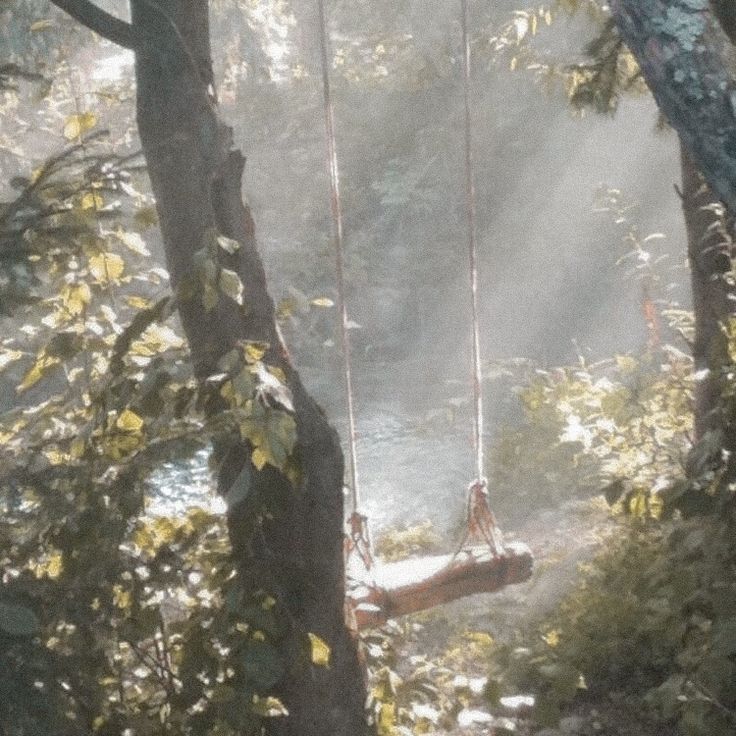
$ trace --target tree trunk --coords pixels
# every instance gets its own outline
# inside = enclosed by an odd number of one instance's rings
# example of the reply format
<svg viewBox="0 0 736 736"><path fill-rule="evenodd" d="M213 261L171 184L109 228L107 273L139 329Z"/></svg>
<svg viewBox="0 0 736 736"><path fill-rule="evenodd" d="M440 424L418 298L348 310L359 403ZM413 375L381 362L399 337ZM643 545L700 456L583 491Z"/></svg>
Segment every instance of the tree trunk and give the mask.
<svg viewBox="0 0 736 736"><path fill-rule="evenodd" d="M679 134L682 141L713 191L723 200L732 216L736 216L736 84L733 79L734 51L727 34L733 31L733 10L725 13L724 8L733 3L711 0L717 16L705 0L612 0L611 9L622 37L636 58L662 113Z"/></svg>
<svg viewBox="0 0 736 736"><path fill-rule="evenodd" d="M330 667L290 667L275 690L290 712L288 717L267 720L268 733L298 736L358 736L365 732L363 679L355 642L344 624L343 533L343 460L338 438L318 406L306 392L281 342L260 256L256 248L253 220L241 197L241 177L246 160L232 146L231 129L219 119L214 95L207 0L132 0L132 25L157 40L136 50L138 125L158 210L167 263L175 293L194 272L194 257L214 228L220 234L241 243L235 254L220 253L221 266L237 272L244 286L245 308L223 298L207 312L200 297L180 299L179 311L190 345L196 376L201 379L218 372L217 361L241 341L260 341L270 345L263 361L282 370L293 395L301 478L298 489L268 464L259 472L251 464L251 448L238 437L227 438L215 448L220 461L217 486L224 495L247 464L251 470L250 491L262 498L283 498L282 510L278 517L262 524L259 550L247 542L254 523L244 503L234 506L227 514L230 534L240 578L254 585L266 575L278 600L293 624L291 638L283 647L295 650L299 633L314 632L331 646Z"/></svg>
<svg viewBox="0 0 736 736"><path fill-rule="evenodd" d="M697 441L710 429L723 429L724 425L722 394L725 387L723 372L730 362L727 337L724 328L736 314L736 291L731 276L733 244L724 220L722 205L702 177L685 147L681 143L682 203L686 227L695 323L695 332L692 350L696 374L694 416Z"/></svg>

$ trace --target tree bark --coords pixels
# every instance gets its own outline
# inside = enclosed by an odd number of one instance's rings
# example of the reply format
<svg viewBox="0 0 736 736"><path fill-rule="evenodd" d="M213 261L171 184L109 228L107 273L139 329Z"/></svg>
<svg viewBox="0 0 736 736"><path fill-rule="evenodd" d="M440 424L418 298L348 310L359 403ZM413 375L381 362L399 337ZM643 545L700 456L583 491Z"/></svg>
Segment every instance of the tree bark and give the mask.
<svg viewBox="0 0 736 736"><path fill-rule="evenodd" d="M263 361L282 370L293 395L302 480L296 489L273 467L258 471L251 464L251 448L235 436L215 448L221 460L218 477L219 491L225 494L247 464L251 472L251 492L266 498L283 498L283 509L277 518L261 526L261 550L247 544L253 523L243 503L229 510L228 525L241 580L256 581L265 568L279 602L295 625L293 634L314 632L331 646L330 667L291 667L275 689L291 715L266 721L268 733L298 736L358 736L365 732L363 677L354 641L344 622L343 529L343 460L337 435L304 388L281 342L260 256L257 252L253 219L241 196L241 178L245 161L240 152L233 149L231 129L219 118L214 96L207 0L132 0L132 25L157 38L157 46L139 48L136 54L137 120L159 216L171 282L175 292L194 271L193 258L212 230L241 243L235 254L221 253L221 265L237 272L244 286L246 309L239 309L234 301L222 298L210 312L204 309L201 298L182 299L179 310L191 348L195 372L200 380L218 372L217 361L242 340L265 342L270 346Z"/></svg>
<svg viewBox="0 0 736 736"><path fill-rule="evenodd" d="M736 315L736 288L731 277L733 243L723 216L722 204L700 174L685 146L681 143L682 204L686 227L695 323L695 332L692 350L696 374L694 413L696 440L701 439L708 429L724 429L723 403L721 399L725 385L723 371L730 362L727 337L724 328Z"/></svg>
<svg viewBox="0 0 736 736"><path fill-rule="evenodd" d="M733 31L733 11L725 12L726 2L711 0L713 9L706 0L612 0L611 8L621 35L636 58L662 113L676 130L700 171L713 190L724 202L732 216L736 215L736 84L733 78L734 50L726 33Z"/></svg>

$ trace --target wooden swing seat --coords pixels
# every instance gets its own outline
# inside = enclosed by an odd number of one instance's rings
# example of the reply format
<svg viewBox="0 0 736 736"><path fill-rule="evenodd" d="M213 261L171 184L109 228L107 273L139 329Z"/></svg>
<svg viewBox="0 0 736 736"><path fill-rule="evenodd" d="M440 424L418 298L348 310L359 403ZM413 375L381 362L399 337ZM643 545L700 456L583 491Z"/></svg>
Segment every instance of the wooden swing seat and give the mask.
<svg viewBox="0 0 736 736"><path fill-rule="evenodd" d="M371 583L356 582L347 592L357 630L381 625L390 619L428 609L441 604L479 593L494 592L509 585L525 582L531 577L533 562L532 552L522 543L508 543L501 554L494 554L487 546L464 549L456 555L449 554L409 559L391 563L374 563L370 570L372 577Z"/></svg>

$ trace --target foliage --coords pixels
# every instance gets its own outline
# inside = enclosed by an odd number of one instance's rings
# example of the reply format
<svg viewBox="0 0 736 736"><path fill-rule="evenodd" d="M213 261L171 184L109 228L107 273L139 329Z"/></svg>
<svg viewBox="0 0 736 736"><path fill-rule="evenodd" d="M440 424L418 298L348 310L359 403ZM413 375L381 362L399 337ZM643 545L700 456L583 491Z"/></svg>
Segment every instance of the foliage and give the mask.
<svg viewBox="0 0 736 736"><path fill-rule="evenodd" d="M558 374L557 381L537 380L522 394L529 404L567 422L560 438L576 444L582 454L595 459L602 477L610 481L603 490L609 502L626 512L630 520L587 569L580 584L554 613L539 623L536 632L492 654L491 677L499 682L501 691L532 692L536 697L535 718L541 723L555 723L562 712L582 699L626 698L648 718L676 724L683 735L731 734L736 724L736 674L733 644L736 583L734 532L736 513L729 453L723 453L724 435L708 433L693 447L690 440L691 366L681 353L667 349L639 360L624 355L602 368Z"/></svg>
<svg viewBox="0 0 736 736"><path fill-rule="evenodd" d="M607 5L593 0L566 0L548 5L531 10L518 10L491 40L496 60L506 62L511 70L527 70L549 90L562 86L572 107L581 112L589 108L599 113L614 114L623 93L642 94L647 90L636 61L619 36ZM573 16L583 11L594 22L598 34L586 45L583 59L571 62L569 58L561 60L554 59L535 48L534 39L541 30L561 18Z"/></svg>
<svg viewBox="0 0 736 736"><path fill-rule="evenodd" d="M662 507L657 493L668 488L681 473L689 446L692 423L690 412L692 383L690 359L678 350L668 347L657 353L636 357L626 354L590 365L581 359L580 365L546 371L539 369L531 371L518 391L526 419L519 428L505 432L493 448L494 466L493 482L499 497L510 496L516 501L525 496L537 503L556 503L567 497L605 490L612 503L622 500L629 511L639 516L658 515Z"/></svg>
<svg viewBox="0 0 736 736"><path fill-rule="evenodd" d="M374 548L377 555L387 562L405 559L410 556L437 552L440 548L441 538L433 528L432 523L427 521L385 531L377 538Z"/></svg>
<svg viewBox="0 0 736 736"><path fill-rule="evenodd" d="M87 132L97 124L94 114L69 116L65 124L65 137L76 142L48 160L28 177L16 176L11 182L18 193L14 200L3 203L0 212L0 313L10 314L18 305L37 299L37 286L65 273L69 263L75 264L78 271L85 263L99 285L120 281L123 271L123 260L110 249L112 243L125 243L129 250L144 256L149 254L137 235L103 228L116 216L121 206L120 197L138 197L139 201L145 199L134 188L131 178L137 167L133 166L135 155L120 156L110 152L105 131ZM63 327L87 305L87 290L78 291L74 278L70 280L59 310L50 320L55 327Z"/></svg>
<svg viewBox="0 0 736 736"><path fill-rule="evenodd" d="M494 640L486 631L468 630L458 631L443 624L431 615L417 616L403 623L391 622L380 631L372 631L363 636L362 645L372 686L369 694L368 709L380 736L406 736L435 733L439 729L450 731L468 715L475 712L474 708L487 706L488 700L485 691L488 681L478 667L493 650ZM449 634L450 640L446 649L407 657L402 654L413 647L421 640L424 648L428 639L447 639Z"/></svg>
<svg viewBox="0 0 736 736"><path fill-rule="evenodd" d="M199 385L192 379L185 345L172 318L177 298L155 293L166 282L166 272L144 260L150 255L141 233L130 226L148 222L148 198L137 194L132 173L121 167L126 160L92 152L100 133L80 138L92 119L82 116L67 119L67 135L80 141L49 161L24 182L20 197L6 210L8 234L23 245L16 256L39 283L38 299L32 307L15 304L17 317L29 322L16 336L3 339L0 366L17 385L19 403L2 414L0 438L0 545L3 575L0 591L0 721L15 732L62 735L81 733L117 734L132 728L137 733L257 733L262 719L284 714L283 706L272 694L287 666L279 647L289 625L280 606L261 589L246 590L234 570L223 516L206 497L198 507L168 509L164 515L147 513L147 476L163 460L215 441L220 433L241 433L253 453L225 499L229 507L252 502L254 528L270 508L268 499L250 498L248 468L271 464L296 481L299 469L292 457L296 433L290 395L279 372L263 363L267 346L245 342L223 357L216 374ZM329 647L305 631L299 651L290 652L290 660L329 665ZM239 291L233 279L216 278L214 298L237 299ZM232 248L232 240L214 237L214 249ZM212 256L211 243L204 243L205 261ZM222 410L215 413L206 410L214 401ZM126 207L110 200L126 196Z"/></svg>
<svg viewBox="0 0 736 736"><path fill-rule="evenodd" d="M687 736L733 733L736 714L736 690L734 686L733 635L735 577L732 569L724 575L724 557L733 559L733 541L727 537L728 522L712 518L704 521L628 527L587 569L581 583L552 616L539 623L536 636L499 649L492 656L492 676L498 678L503 690L534 692L536 699L535 718L542 723L555 723L564 709L581 700L628 699L643 717L678 724L679 732Z"/></svg>

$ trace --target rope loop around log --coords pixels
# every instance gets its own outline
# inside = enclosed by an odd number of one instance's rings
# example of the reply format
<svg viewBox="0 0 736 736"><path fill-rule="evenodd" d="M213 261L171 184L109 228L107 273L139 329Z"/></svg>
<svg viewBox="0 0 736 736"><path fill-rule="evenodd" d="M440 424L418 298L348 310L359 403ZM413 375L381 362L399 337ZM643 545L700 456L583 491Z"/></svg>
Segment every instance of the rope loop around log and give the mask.
<svg viewBox="0 0 736 736"><path fill-rule="evenodd" d="M347 521L348 532L345 536L345 554L346 568L356 558L359 563L362 564L366 571L370 571L374 565L374 561L372 553L372 544L370 538L368 527L368 517L354 510Z"/></svg>
<svg viewBox="0 0 736 736"><path fill-rule="evenodd" d="M475 480L469 485L467 495L466 530L461 542L456 551L457 556L468 546L487 545L491 553L496 556L503 555L504 550L501 531L497 524L495 517L490 507L488 487L486 478L480 478Z"/></svg>

